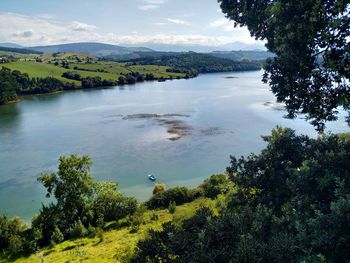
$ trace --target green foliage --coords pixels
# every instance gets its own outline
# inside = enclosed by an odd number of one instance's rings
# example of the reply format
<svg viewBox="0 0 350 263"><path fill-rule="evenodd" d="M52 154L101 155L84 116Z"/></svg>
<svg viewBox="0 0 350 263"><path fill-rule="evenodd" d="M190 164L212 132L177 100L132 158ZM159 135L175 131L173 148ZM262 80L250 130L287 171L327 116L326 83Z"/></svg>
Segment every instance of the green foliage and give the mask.
<svg viewBox="0 0 350 263"><path fill-rule="evenodd" d="M51 236L51 241L52 241L56 244L61 243L64 239L64 237L62 233L58 227L56 226L54 229L54 230Z"/></svg>
<svg viewBox="0 0 350 263"><path fill-rule="evenodd" d="M187 77L193 77L198 75L198 73L221 72L235 71L250 70L259 70L261 67L260 63L255 62L243 61L234 61L227 59L215 57L211 55L207 54L203 54L191 52L187 52L189 53L165 54L160 53L160 56L156 53L152 54L148 54L140 58L128 60L129 64L150 65L160 65L169 67L169 72L181 73L185 73Z"/></svg>
<svg viewBox="0 0 350 263"><path fill-rule="evenodd" d="M0 254L5 255L15 255L23 253L24 249L25 233L27 226L17 217L10 219L4 215L0 215Z"/></svg>
<svg viewBox="0 0 350 263"><path fill-rule="evenodd" d="M153 195L158 193L163 192L167 189L166 188L165 184L156 183L153 190Z"/></svg>
<svg viewBox="0 0 350 263"><path fill-rule="evenodd" d="M185 187L174 187L176 188L171 188L167 190L159 192L153 195L145 204L149 209L166 208L168 208L169 204L173 201L178 205L193 201L195 199L201 196L201 193L194 189L194 190L189 189Z"/></svg>
<svg viewBox="0 0 350 263"><path fill-rule="evenodd" d="M17 97L16 90L18 88L18 84L16 80L9 69L3 67L0 71L0 105L2 104L6 104L7 102L16 100Z"/></svg>
<svg viewBox="0 0 350 263"><path fill-rule="evenodd" d="M79 221L76 221L72 228L71 228L69 232L69 236L74 239L77 238L85 237L87 234L87 230L82 223L81 220L77 220Z"/></svg>
<svg viewBox="0 0 350 263"><path fill-rule="evenodd" d="M214 198L215 198L220 194L225 194L229 192L233 187L233 186L227 175L223 174L219 174L217 175L213 175L209 178L204 181L198 188L203 189L203 193L205 197Z"/></svg>
<svg viewBox="0 0 350 263"><path fill-rule="evenodd" d="M183 221L179 226L174 222L166 223L161 231L151 231L146 239L138 243L137 253L133 262L150 262L156 258L158 262L346 262L350 256L349 248L350 244L350 141L336 135L328 135L313 139L306 136L297 136L293 130L277 127L270 136L263 137L268 146L258 155L252 154L246 158L237 159L231 156L231 164L227 171L236 188L234 192L230 192L228 205L220 205L220 213L217 217L208 209L200 209L195 216Z"/></svg>
<svg viewBox="0 0 350 263"><path fill-rule="evenodd" d="M61 219L64 223L66 229L72 228L79 219L87 221L91 218L89 202L93 195L93 188L94 186L92 177L89 172L90 169L91 159L87 156L78 157L77 155L72 155L68 157L60 157L60 161L57 174L54 173L50 174L42 174L38 179L47 190L47 197L54 196L57 202L56 207L60 214Z"/></svg>
<svg viewBox="0 0 350 263"><path fill-rule="evenodd" d="M38 179L44 186L47 190L47 197L54 197L55 201L47 206L43 206L38 216L32 220L32 227L28 236L29 247L46 246L44 245L59 243L68 238L77 238L87 236L95 236L96 232L94 226L102 226L107 222L124 218L133 214L137 208L137 202L135 198L129 198L125 196L117 190L117 183L109 182L94 182L93 177L89 174L91 161L88 156L82 156L72 155L68 157L61 156L59 162L58 173L42 174Z"/></svg>
<svg viewBox="0 0 350 263"><path fill-rule="evenodd" d="M253 2L246 0L218 0L224 13L239 26L247 26L252 36L266 41L266 47L277 56L269 60L265 68L264 81L269 83L273 92L276 96L278 101L285 103L288 111L288 116L292 118L299 112L305 113L319 131L324 130L326 120L336 120L339 106L350 113L349 89L350 71L350 61L349 57L350 47L350 1L316 1L312 0L300 1L284 1L278 0L270 1L262 0ZM348 119L350 123L350 114Z"/></svg>
<svg viewBox="0 0 350 263"><path fill-rule="evenodd" d="M95 217L96 222L101 221L97 218L99 218L106 222L118 220L129 215L134 214L137 208L137 201L135 198L125 197L121 192L117 191L117 183L109 182L101 182L95 184L95 196L92 204L93 210Z"/></svg>
<svg viewBox="0 0 350 263"><path fill-rule="evenodd" d="M176 202L175 201L171 201L169 204L168 209L169 213L174 214L176 210Z"/></svg>
<svg viewBox="0 0 350 263"><path fill-rule="evenodd" d="M63 230L65 229L65 222L60 218L63 218L62 212L57 206L53 204L49 204L48 206L42 206L42 208L38 216L33 219L32 224L32 230L36 232L36 231L40 231L41 235L39 236L38 241L39 246L43 246L50 243L52 237L54 233L55 228L58 227L62 229ZM68 229L65 231L62 231L66 234L68 230Z"/></svg>

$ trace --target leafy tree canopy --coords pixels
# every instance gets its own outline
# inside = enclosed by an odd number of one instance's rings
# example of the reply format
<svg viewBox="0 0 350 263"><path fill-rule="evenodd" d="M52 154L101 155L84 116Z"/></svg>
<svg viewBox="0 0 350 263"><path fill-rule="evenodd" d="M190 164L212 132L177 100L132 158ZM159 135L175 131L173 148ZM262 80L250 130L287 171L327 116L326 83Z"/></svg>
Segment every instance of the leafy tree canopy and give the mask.
<svg viewBox="0 0 350 263"><path fill-rule="evenodd" d="M337 120L337 114L340 106L349 113L347 120L350 124L350 19L350 2L346 0L308 0L298 1L290 0L286 1L276 0L269 1L265 0L218 0L224 13L229 18L235 21L236 26L247 26L252 36L258 39L266 41L266 47L276 54L275 58L269 59L265 67L264 81L269 83L273 92L276 96L278 101L286 104L289 118L294 118L298 112L305 113L317 130L322 131L325 127L325 121Z"/></svg>

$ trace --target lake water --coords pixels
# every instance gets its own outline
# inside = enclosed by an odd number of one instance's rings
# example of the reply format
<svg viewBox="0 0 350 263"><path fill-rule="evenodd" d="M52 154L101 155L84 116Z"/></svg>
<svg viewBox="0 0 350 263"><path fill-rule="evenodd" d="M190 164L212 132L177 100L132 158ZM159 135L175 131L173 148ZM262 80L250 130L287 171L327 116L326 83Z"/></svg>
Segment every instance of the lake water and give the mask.
<svg viewBox="0 0 350 263"><path fill-rule="evenodd" d="M0 213L11 215L18 215L28 220L38 211L45 200L45 191L35 179L40 173L56 171L59 156L73 153L90 155L93 161L92 173L96 179L119 181L121 191L145 201L151 194L153 185L147 178L147 174L151 173L168 186L182 185L194 187L211 174L223 172L228 165L230 154L239 156L259 151L265 145L260 136L268 134L277 124L293 128L302 133L316 136L314 128L302 119L288 120L283 118L284 112L278 107L265 103L274 100L268 86L261 83L262 72L252 72L205 74L193 79L162 82L150 82L107 89L68 92L57 94L27 97L18 103L0 107ZM172 135L167 132L171 120L188 128L183 137L176 141L168 140ZM162 116L158 118L135 118L127 119L123 117L133 114L179 114L174 116ZM349 131L348 126L342 121L328 125L333 132Z"/></svg>

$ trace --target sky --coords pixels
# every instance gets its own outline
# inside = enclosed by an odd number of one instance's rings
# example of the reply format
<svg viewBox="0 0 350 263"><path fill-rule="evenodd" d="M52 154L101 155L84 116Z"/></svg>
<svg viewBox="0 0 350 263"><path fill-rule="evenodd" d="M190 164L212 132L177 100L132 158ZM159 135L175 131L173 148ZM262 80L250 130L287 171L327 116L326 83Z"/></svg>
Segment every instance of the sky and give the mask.
<svg viewBox="0 0 350 263"><path fill-rule="evenodd" d="M248 44L257 44L261 43L252 38L246 28L234 28L233 22L225 18L216 0L0 0L0 42L11 42L26 46L43 45L78 42L100 42L114 44L134 44L138 45L143 43L182 44L217 46L233 42L240 42Z"/></svg>

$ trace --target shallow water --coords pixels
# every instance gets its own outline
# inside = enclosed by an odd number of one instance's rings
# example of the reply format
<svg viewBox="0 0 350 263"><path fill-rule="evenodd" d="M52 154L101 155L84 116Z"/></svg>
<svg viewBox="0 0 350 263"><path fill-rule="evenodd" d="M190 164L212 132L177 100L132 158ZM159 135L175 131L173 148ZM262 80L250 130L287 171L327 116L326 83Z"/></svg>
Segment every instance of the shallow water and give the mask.
<svg viewBox="0 0 350 263"><path fill-rule="evenodd" d="M90 155L93 159L92 174L99 180L111 180L120 182L120 187L126 194L135 196L140 200L144 200L151 195L153 183L147 179L147 173L155 174L158 180L169 186L181 185L196 186L205 178L214 173L220 173L229 165L229 154L240 156L259 151L265 145L260 136L269 134L273 127L281 125L293 128L302 133L316 136L314 128L302 119L290 120L282 118L284 113L277 104L265 103L274 100L268 86L261 83L262 72L252 72L205 74L193 79L162 82L149 82L128 86L94 90L68 92L57 94L27 97L18 103L0 107L0 213L19 215L28 220L38 211L45 200L45 191L35 179L42 172L56 170L59 156L73 153ZM349 131L348 125L340 121L329 125L332 132ZM174 123L187 128L180 135L167 133L173 126L165 124ZM137 118L125 117L140 113ZM157 116L166 120L158 121ZM175 136L176 140L168 140Z"/></svg>

